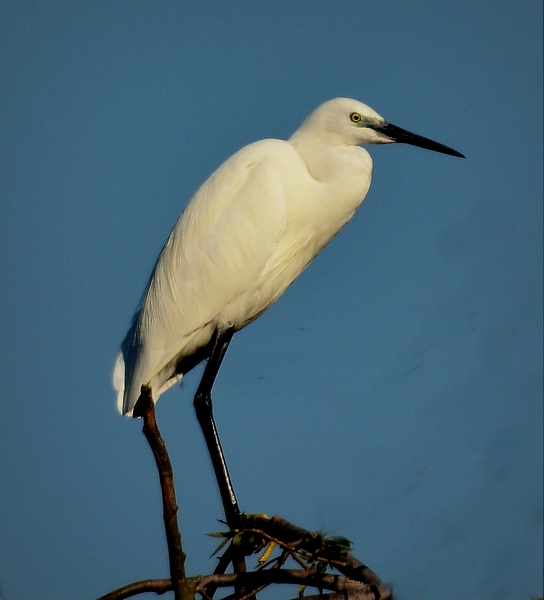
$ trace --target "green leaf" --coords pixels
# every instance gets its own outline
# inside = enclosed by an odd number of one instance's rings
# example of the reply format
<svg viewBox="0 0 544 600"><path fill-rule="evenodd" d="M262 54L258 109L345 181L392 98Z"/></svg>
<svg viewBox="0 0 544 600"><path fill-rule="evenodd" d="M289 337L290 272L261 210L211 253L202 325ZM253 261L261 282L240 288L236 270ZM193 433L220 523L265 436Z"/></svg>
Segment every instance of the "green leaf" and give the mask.
<svg viewBox="0 0 544 600"><path fill-rule="evenodd" d="M352 541L342 536L333 536L327 539L332 542L339 546L341 553L345 555L349 553L353 548Z"/></svg>
<svg viewBox="0 0 544 600"><path fill-rule="evenodd" d="M228 531L224 532L212 532L205 534L208 536L218 538L228 538L232 537L232 532Z"/></svg>
<svg viewBox="0 0 544 600"><path fill-rule="evenodd" d="M210 558L214 556L229 542L229 538L226 538L221 541L221 542L210 556Z"/></svg>

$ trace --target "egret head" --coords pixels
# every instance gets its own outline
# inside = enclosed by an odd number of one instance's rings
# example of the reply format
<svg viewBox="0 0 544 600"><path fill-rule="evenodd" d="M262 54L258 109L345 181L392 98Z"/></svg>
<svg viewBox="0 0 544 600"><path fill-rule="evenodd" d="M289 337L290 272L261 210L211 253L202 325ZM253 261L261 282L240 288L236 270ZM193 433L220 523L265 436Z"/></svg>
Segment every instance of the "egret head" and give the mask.
<svg viewBox="0 0 544 600"><path fill-rule="evenodd" d="M321 105L311 113L293 137L301 135L313 139L317 144L320 140L332 145L350 145L373 144L404 143L459 157L463 155L448 147L421 136L412 133L389 123L380 115L370 107L356 100L345 98L336 98Z"/></svg>

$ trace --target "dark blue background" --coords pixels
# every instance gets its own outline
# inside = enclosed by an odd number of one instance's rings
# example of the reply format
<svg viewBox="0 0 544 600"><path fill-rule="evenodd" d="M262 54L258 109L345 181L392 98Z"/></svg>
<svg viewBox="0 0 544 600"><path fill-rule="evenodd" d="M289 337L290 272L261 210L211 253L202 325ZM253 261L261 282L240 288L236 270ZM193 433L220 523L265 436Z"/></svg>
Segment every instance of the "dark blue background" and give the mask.
<svg viewBox="0 0 544 600"><path fill-rule="evenodd" d="M389 121L454 147L468 156L464 161L405 146L370 147L375 163L373 186L355 218L267 314L235 337L215 389L216 417L243 510L280 514L303 526L351 538L357 555L395 586L399 598L508 600L542 594L542 3L534 1L368 2L359 1L161 2L130 1L0 2L0 223L1 296L0 593L6 600L94 598L132 580L168 575L156 473L138 422L117 416L110 378L117 349L164 239L193 192L222 161L246 143L265 137L288 138L315 106L335 96L351 96L369 104ZM190 574L212 571L214 541L203 534L220 528L221 507L191 403L200 368L158 403L158 418L171 453L178 487L181 523ZM285 598L297 592L275 589L268 598Z"/></svg>

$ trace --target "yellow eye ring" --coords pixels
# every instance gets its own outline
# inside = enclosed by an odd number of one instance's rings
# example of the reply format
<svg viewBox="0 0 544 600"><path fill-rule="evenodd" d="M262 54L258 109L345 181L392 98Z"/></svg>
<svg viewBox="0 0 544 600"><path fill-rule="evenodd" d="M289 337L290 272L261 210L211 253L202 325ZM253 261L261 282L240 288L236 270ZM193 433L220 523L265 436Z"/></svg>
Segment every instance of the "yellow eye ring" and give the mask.
<svg viewBox="0 0 544 600"><path fill-rule="evenodd" d="M360 114L356 112L354 112L350 114L350 119L353 123L357 123L361 122L362 118Z"/></svg>

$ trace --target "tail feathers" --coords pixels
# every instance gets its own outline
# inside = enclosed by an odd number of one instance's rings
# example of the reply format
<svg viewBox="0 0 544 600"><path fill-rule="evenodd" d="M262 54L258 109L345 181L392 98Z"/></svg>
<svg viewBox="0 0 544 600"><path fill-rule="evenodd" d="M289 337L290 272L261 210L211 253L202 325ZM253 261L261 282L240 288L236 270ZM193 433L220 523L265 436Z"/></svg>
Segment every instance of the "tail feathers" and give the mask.
<svg viewBox="0 0 544 600"><path fill-rule="evenodd" d="M113 377L113 385L117 393L117 408L120 413L128 416L132 416L132 409L129 412L125 411L125 404L124 400L125 392L125 363L122 351L120 351L117 357L114 368Z"/></svg>
<svg viewBox="0 0 544 600"><path fill-rule="evenodd" d="M127 372L127 367L122 349L118 355L115 364L113 375L113 383L114 387L117 391L117 406L118 410L121 414L129 417L133 417L133 409L140 395L141 384L135 385L139 382L135 381L134 372L131 373L130 364ZM152 395L156 402L155 394ZM129 381L126 380L128 375Z"/></svg>
<svg viewBox="0 0 544 600"><path fill-rule="evenodd" d="M113 385L117 392L117 406L118 410L121 414L129 417L133 416L133 409L140 395L141 386L146 382L130 382L126 383L126 375L125 362L122 350L118 354L115 364L113 375ZM176 373L168 378L167 372L171 372L171 369L167 367L150 381L145 384L151 386L154 402L156 403L160 395L182 379L183 374Z"/></svg>
<svg viewBox="0 0 544 600"><path fill-rule="evenodd" d="M118 355L115 364L113 375L113 383L114 387L117 391L117 406L118 410L121 414L129 417L133 417L133 410L140 394L141 385L135 386L135 382L127 381L126 365L122 349ZM153 395L155 402L156 400L155 395ZM129 369L129 378L130 376L130 367Z"/></svg>

